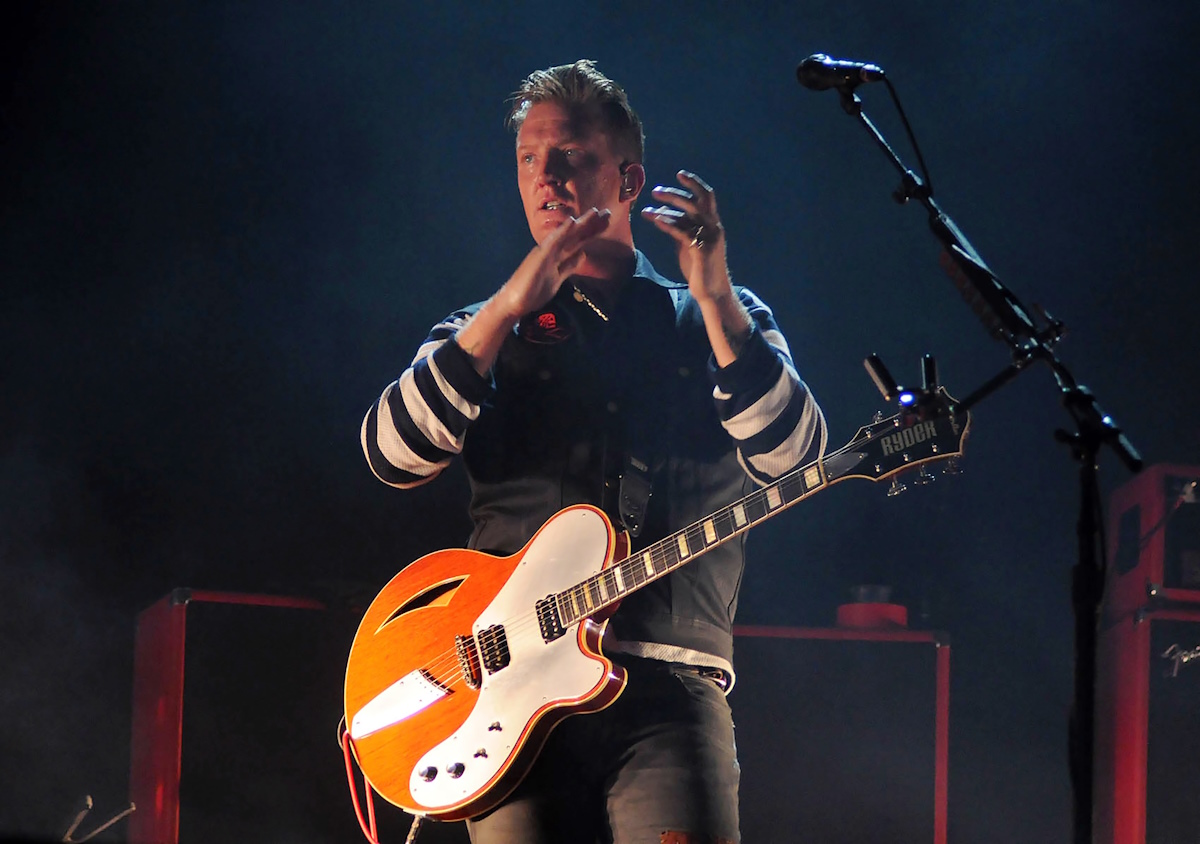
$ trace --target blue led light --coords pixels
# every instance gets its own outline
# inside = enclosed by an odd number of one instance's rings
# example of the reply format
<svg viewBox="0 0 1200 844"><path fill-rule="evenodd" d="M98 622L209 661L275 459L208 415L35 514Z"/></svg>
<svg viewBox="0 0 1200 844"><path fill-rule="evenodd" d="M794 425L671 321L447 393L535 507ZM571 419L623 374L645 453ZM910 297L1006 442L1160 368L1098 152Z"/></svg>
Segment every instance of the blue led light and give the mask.
<svg viewBox="0 0 1200 844"><path fill-rule="evenodd" d="M909 406L915 403L916 399L915 395L911 392L906 391L899 394L898 400L901 405Z"/></svg>

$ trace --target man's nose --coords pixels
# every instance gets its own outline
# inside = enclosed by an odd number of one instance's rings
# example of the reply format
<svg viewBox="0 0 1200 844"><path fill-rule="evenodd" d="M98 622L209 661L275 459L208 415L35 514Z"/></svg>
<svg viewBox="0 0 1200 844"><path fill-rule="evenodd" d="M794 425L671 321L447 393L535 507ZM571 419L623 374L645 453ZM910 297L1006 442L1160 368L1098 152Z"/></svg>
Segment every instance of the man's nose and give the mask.
<svg viewBox="0 0 1200 844"><path fill-rule="evenodd" d="M542 158L540 170L537 175L539 184L562 184L566 179L567 162L565 156L560 153L552 152Z"/></svg>

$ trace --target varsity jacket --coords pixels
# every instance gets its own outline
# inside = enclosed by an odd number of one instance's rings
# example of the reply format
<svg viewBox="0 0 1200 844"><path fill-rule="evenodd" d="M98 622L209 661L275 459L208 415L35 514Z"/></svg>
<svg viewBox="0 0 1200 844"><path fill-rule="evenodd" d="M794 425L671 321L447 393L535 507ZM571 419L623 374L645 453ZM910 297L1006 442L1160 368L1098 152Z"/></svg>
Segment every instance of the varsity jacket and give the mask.
<svg viewBox="0 0 1200 844"><path fill-rule="evenodd" d="M753 320L754 329L732 365L716 367L699 307L684 286L661 277L639 251L633 275L612 312L602 315L567 284L549 305L525 317L505 341L489 377L481 377L453 338L483 304L459 309L435 326L407 369L368 411L361 428L362 447L374 475L394 487L410 487L429 481L460 453L470 481L473 530L466 546L504 556L519 551L545 521L567 505L589 503L603 508L620 528L619 494L632 465L646 465L650 489L640 530L631 542L634 553L742 497L753 489L819 457L827 444L824 416L798 373L770 309L746 287L734 287ZM612 618L605 649L732 671L732 627L744 564L744 532L626 597Z"/></svg>

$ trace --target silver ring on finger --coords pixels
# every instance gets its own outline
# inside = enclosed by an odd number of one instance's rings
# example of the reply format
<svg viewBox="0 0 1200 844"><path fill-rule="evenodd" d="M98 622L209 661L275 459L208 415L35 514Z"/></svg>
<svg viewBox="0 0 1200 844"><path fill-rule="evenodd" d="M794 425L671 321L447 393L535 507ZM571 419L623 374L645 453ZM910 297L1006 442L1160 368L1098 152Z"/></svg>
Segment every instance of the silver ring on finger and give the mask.
<svg viewBox="0 0 1200 844"><path fill-rule="evenodd" d="M690 248L700 249L704 247L706 241L703 236L705 228L706 227L702 224L695 228L692 234L692 239L690 243Z"/></svg>

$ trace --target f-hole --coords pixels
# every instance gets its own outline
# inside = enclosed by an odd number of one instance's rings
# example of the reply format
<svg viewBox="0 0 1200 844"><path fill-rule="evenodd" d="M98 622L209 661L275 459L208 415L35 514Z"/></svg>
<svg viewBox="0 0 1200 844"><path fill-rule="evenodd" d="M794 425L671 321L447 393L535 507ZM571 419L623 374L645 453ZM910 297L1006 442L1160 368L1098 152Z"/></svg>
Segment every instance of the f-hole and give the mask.
<svg viewBox="0 0 1200 844"><path fill-rule="evenodd" d="M407 613L416 610L431 607L443 607L449 604L457 590L467 577L460 577L442 583L433 585L414 596L389 615L380 626L380 630Z"/></svg>

